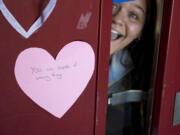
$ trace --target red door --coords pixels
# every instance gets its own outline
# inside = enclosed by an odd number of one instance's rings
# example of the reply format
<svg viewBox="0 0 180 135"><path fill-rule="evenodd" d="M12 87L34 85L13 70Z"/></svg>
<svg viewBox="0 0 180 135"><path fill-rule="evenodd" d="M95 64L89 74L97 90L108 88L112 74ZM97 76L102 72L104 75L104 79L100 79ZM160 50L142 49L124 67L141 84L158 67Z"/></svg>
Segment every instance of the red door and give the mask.
<svg viewBox="0 0 180 135"><path fill-rule="evenodd" d="M83 135L104 134L105 128L106 93L107 89L103 82L107 82L107 68L108 56L106 62L100 61L98 65L98 60L108 54L109 54L109 48L101 53L100 49L104 47L102 43L108 42L110 35L109 31L111 20L111 2L107 2L98 0L45 0L30 0L26 1L22 0L0 0L0 59L1 63L0 80L0 134L3 135ZM66 50L63 56L69 60L76 58L76 55L83 59L84 54L87 59L87 64L92 63L89 77L85 79L85 84L77 81L82 78L81 74L75 76L72 69L72 75L67 71L66 81L62 83L63 87L62 86L57 83L50 82L51 85L48 84L52 76L61 80L65 71L61 74L55 73L50 74L48 73L55 70L53 66L57 64L57 59L61 57L60 52L68 43L72 44L73 41L79 41L76 45L66 47L71 50L71 56ZM61 94L62 102L57 102L56 107L52 108L51 102L56 103L54 100L60 101L55 93L52 97L52 93L56 90L56 86L66 91L64 98ZM30 89L34 90L35 95L43 96L52 101L48 103L43 100L39 101L34 99L35 97L27 92ZM71 87L76 88L74 81L83 86L78 96L74 97L77 93L72 93L73 89ZM29 76L28 72L37 75L35 79L39 81L47 81L42 83L37 83L28 80ZM58 106L60 103L63 107L63 116L56 115ZM66 64L56 67L60 70L70 70L70 66ZM41 74L44 69L39 67L43 62L47 65L52 65L46 68L46 74ZM27 64L30 64L29 69L31 71L24 72ZM72 103L71 99L66 101L67 95L69 95L74 99ZM75 61L71 66L78 67L78 62ZM72 91L67 92L67 91L64 87L70 87ZM85 45L88 49L85 51L81 50ZM90 53L91 61L87 56L86 52ZM29 59L31 59L31 63L27 60L27 54ZM99 31L104 32L104 34L100 35ZM36 63L36 65L31 66L32 63ZM103 26L106 29L99 29ZM82 69L83 74L86 68ZM81 44L82 40L86 44ZM79 44L83 47L78 48ZM97 74L99 70L103 71ZM107 17L109 21L105 21ZM93 53L95 57L93 61ZM68 105L70 101L72 105ZM101 14L104 17L100 18ZM99 90L97 91L97 85ZM47 91L50 91L48 95ZM88 69L87 74L89 73Z"/></svg>
<svg viewBox="0 0 180 135"><path fill-rule="evenodd" d="M157 73L157 77L155 85L155 93L154 108L152 116L153 116L152 135L179 135L180 133L180 115L179 108L180 108L179 104L180 100L179 101L180 84L179 79L180 81L180 63L179 59L180 55L180 37L179 39L180 31L180 18L179 14L180 10L180 1L178 0L165 0L164 7L163 24L162 29L162 33L160 47L159 59Z"/></svg>

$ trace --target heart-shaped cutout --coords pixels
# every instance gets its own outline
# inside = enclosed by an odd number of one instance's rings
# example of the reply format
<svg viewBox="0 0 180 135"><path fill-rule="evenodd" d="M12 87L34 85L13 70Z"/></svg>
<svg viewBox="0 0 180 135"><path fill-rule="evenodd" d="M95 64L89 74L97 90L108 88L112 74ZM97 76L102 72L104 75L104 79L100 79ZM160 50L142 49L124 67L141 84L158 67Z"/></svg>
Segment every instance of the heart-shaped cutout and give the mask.
<svg viewBox="0 0 180 135"><path fill-rule="evenodd" d="M75 102L81 94L85 89L88 83L91 78L94 71L95 65L95 58L94 51L88 43L80 41L74 41L64 46L55 59L45 50L41 48L29 48L21 52L18 56L15 65L15 76L18 83L22 91L31 99L37 104L44 109L56 117L61 118L70 108Z"/></svg>
<svg viewBox="0 0 180 135"><path fill-rule="evenodd" d="M41 16L35 21L29 29L28 31L25 30L16 19L11 13L6 6L3 1L4 0L0 0L0 10L5 18L15 30L25 38L27 39L28 38L38 29L39 29L48 18L51 13L55 7L56 3L56 0L50 0L49 2L43 11Z"/></svg>

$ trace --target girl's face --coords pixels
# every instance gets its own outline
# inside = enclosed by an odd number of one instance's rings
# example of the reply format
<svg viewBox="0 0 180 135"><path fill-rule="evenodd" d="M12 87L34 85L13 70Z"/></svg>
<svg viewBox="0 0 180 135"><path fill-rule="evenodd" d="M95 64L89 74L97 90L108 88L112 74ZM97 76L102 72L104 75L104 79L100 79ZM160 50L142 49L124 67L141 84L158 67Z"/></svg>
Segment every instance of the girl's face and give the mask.
<svg viewBox="0 0 180 135"><path fill-rule="evenodd" d="M110 54L112 54L122 49L132 42L132 41L140 36L145 22L146 12L146 0L134 0L136 1L124 2L120 4L114 4L113 7L112 27L111 30L111 39Z"/></svg>

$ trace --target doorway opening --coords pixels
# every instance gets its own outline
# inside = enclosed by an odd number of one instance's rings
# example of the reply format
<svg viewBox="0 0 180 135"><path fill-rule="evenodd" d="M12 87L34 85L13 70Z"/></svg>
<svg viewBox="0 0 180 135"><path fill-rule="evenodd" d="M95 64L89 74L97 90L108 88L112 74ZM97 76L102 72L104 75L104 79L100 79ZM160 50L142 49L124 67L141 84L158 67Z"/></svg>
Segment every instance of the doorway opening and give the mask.
<svg viewBox="0 0 180 135"><path fill-rule="evenodd" d="M110 45L109 71L108 92L108 100L106 128L106 135L142 135L147 134L148 128L151 124L148 117L152 112L151 107L152 109L153 93L152 95L153 88L153 84L156 74L156 68L159 49L160 38L161 34L161 29L163 10L163 1L157 0L137 0L135 1L131 1L119 3L113 3L112 10L111 42Z"/></svg>

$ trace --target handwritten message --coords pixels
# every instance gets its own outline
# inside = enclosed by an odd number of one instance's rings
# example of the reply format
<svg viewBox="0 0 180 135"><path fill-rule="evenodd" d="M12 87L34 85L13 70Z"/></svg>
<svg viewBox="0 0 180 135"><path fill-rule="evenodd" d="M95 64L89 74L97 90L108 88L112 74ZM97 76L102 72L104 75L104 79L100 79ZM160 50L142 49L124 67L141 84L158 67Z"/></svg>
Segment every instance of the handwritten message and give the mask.
<svg viewBox="0 0 180 135"><path fill-rule="evenodd" d="M58 53L55 58L46 50L42 48L32 47L34 48L28 48L22 51L18 56L15 63L14 72L16 79L17 83L22 91L34 102L42 108L50 113L57 118L61 118L71 107L79 97L86 88L93 74L95 67L95 56L94 51L90 44L86 42L80 41L73 41L64 46Z"/></svg>
<svg viewBox="0 0 180 135"><path fill-rule="evenodd" d="M77 62L74 62L74 64L70 65L69 64L60 66L53 67L49 67L45 68L32 66L31 68L30 66L30 71L33 76L35 80L40 81L42 80L43 81L49 82L55 80L59 80L63 79L64 74L63 74L65 70L71 70L75 68L77 68Z"/></svg>

